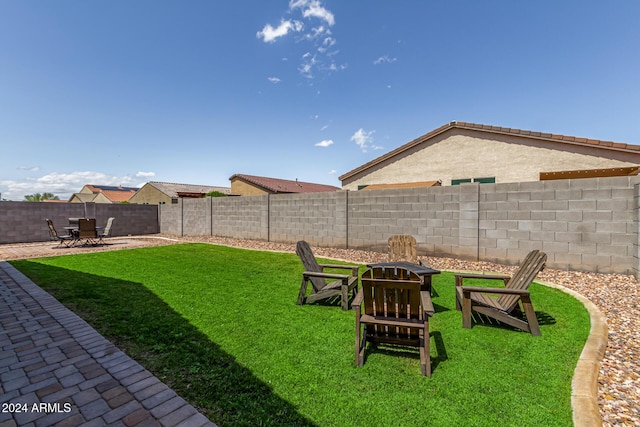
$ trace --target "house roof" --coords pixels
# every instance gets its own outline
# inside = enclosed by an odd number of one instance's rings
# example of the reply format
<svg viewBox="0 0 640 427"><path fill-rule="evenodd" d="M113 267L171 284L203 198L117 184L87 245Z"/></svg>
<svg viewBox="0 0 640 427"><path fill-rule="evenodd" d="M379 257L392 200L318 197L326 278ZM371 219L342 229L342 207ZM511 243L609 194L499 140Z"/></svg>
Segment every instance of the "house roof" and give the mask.
<svg viewBox="0 0 640 427"><path fill-rule="evenodd" d="M325 192L329 192L341 190L339 187L329 185L312 183L295 180L288 180L242 174L235 174L229 178L231 182L237 179L242 180L260 187L270 192L277 193L302 193Z"/></svg>
<svg viewBox="0 0 640 427"><path fill-rule="evenodd" d="M435 181L412 182L401 183L387 184L374 184L368 185L361 190L367 190L394 189L401 188L417 188L426 187L441 186L442 182L439 180L433 180Z"/></svg>
<svg viewBox="0 0 640 427"><path fill-rule="evenodd" d="M465 122L452 121L413 140L387 153L340 176L339 180L343 181L363 171L427 141L451 129L462 129L473 130L487 133L517 136L528 138L573 145L588 146L612 151L633 153L637 155L640 154L640 146L622 143L555 134L530 131L496 126L477 124Z"/></svg>
<svg viewBox="0 0 640 427"><path fill-rule="evenodd" d="M190 194L190 198L197 194L206 194L214 191L218 191L225 194L230 194L230 187L223 187L200 185L173 183L159 182L151 181L146 184L150 185L154 187L171 198L176 198L180 197L180 194Z"/></svg>
<svg viewBox="0 0 640 427"><path fill-rule="evenodd" d="M76 193L76 194L81 201L93 201L96 194L101 194L109 200L114 203L124 202L129 200L136 192L139 188L134 187L95 185L88 184L84 187L93 193L90 198L83 196L78 196L79 195L88 193Z"/></svg>

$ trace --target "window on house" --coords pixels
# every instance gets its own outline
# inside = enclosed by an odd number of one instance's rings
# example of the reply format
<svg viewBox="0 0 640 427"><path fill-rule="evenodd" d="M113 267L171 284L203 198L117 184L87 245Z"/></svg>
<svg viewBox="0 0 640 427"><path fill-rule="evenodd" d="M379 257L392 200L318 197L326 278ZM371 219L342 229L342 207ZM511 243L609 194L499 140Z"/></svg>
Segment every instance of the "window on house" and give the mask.
<svg viewBox="0 0 640 427"><path fill-rule="evenodd" d="M495 183L495 177L483 177L479 178L475 178L457 179L452 179L451 184L452 185L459 185L465 183L471 183L473 182L482 184L489 183Z"/></svg>

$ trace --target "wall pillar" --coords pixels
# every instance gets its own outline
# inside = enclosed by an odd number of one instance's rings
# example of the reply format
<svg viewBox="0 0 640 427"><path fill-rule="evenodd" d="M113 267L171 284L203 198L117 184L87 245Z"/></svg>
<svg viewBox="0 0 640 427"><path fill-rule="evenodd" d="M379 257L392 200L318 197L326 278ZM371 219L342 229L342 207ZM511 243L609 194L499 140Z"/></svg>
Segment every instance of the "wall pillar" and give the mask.
<svg viewBox="0 0 640 427"><path fill-rule="evenodd" d="M478 182L471 184L464 184L460 186L459 211L459 247L458 252L460 257L466 259L479 260L479 203L480 191Z"/></svg>

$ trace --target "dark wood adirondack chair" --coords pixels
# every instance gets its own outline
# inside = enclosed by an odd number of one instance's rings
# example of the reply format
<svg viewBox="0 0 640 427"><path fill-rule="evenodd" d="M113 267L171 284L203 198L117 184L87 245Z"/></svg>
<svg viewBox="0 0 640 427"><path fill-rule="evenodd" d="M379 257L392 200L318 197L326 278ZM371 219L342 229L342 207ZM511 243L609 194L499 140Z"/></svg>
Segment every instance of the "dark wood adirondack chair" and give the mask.
<svg viewBox="0 0 640 427"><path fill-rule="evenodd" d="M357 291L358 275L358 266L333 264L318 264L309 245L306 241L298 241L296 247L296 252L300 259L305 269L303 273L301 287L298 297L297 304L301 305L307 302L312 302L332 298L338 296L341 298L341 306L343 310L349 310L349 295L351 292L354 296ZM351 270L351 274L324 273L324 269L336 269ZM310 295L307 295L307 288L310 281L312 287ZM327 281L327 279L333 279L333 281Z"/></svg>
<svg viewBox="0 0 640 427"><path fill-rule="evenodd" d="M353 303L356 313L355 362L357 366L363 366L367 341L374 344L386 343L419 347L420 351L421 371L423 375L431 376L429 325L429 318L434 314L434 310L429 292L420 290L421 280L419 276L408 270L400 268L386 268L376 267L366 271L362 276L362 286Z"/></svg>
<svg viewBox="0 0 640 427"><path fill-rule="evenodd" d="M410 235L393 235L388 240L388 262L404 261L422 265L422 263L417 256L417 246L416 239Z"/></svg>
<svg viewBox="0 0 640 427"><path fill-rule="evenodd" d="M519 268L513 276L473 274L456 274L456 307L462 310L463 328L472 328L472 311L480 313L504 323L537 336L541 335L538 323L531 300L528 288L539 272L544 269L547 256L543 251L533 250L526 257ZM469 286L463 286L463 279L487 279L504 280L505 288L493 288ZM521 319L523 309L526 321ZM497 298L489 295L499 296Z"/></svg>

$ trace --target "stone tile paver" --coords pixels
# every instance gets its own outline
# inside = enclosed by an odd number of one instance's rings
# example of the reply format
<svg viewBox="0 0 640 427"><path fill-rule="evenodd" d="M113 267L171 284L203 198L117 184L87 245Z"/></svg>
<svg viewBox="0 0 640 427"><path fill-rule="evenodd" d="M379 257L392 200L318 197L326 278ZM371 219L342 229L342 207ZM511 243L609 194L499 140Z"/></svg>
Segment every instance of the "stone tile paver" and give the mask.
<svg viewBox="0 0 640 427"><path fill-rule="evenodd" d="M0 402L9 410L0 414L0 426L78 426L82 425L165 426L187 425L197 427L215 425L150 373L103 337L84 321L6 262L0 260Z"/></svg>

